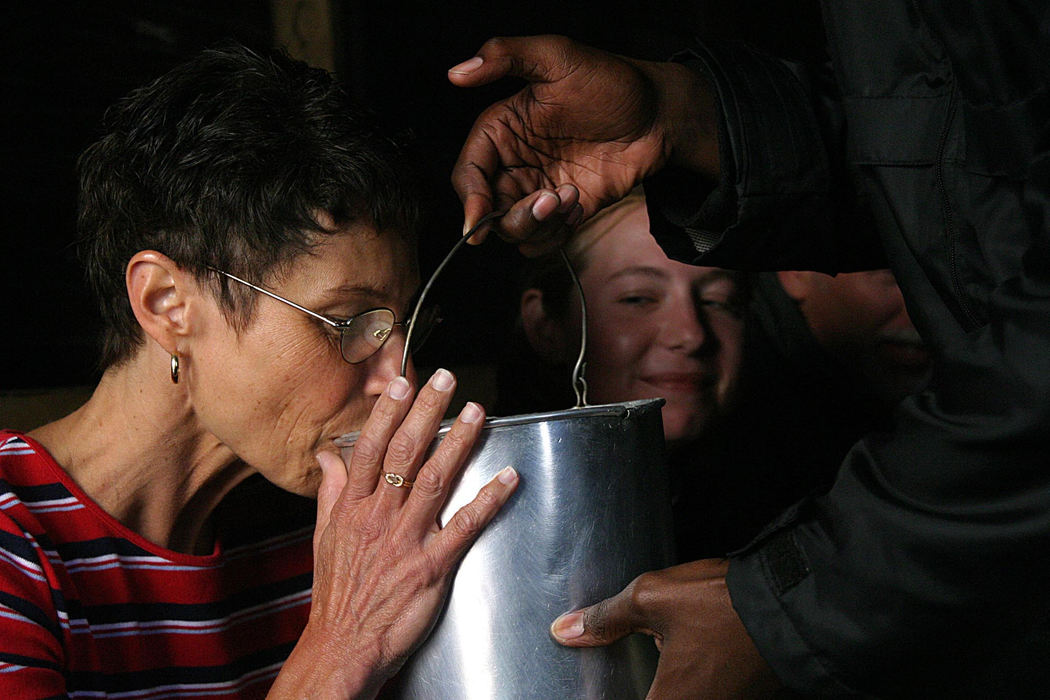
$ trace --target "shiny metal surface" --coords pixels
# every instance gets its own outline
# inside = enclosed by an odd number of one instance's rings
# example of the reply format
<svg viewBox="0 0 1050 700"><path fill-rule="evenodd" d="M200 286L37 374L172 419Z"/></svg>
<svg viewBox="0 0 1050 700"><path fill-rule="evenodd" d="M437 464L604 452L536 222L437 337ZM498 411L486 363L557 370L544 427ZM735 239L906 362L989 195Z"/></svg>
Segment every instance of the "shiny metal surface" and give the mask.
<svg viewBox="0 0 1050 700"><path fill-rule="evenodd" d="M454 579L448 604L432 634L386 691L383 697L422 700L467 700L572 698L630 700L644 698L655 672L656 652L652 639L638 634L605 648L571 649L556 644L549 636L549 624L560 614L617 593L638 574L672 564L670 505L664 458L660 399L582 408L490 420L441 517L442 524L504 466L513 465L522 478L516 493L467 554Z"/></svg>

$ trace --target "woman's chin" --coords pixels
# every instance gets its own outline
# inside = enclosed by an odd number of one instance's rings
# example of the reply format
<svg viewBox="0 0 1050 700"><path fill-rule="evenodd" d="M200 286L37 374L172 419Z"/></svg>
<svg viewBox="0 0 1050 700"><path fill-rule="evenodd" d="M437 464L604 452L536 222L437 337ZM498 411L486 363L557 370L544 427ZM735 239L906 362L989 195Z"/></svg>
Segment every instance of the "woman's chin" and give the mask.
<svg viewBox="0 0 1050 700"><path fill-rule="evenodd" d="M682 413L670 411L666 407L663 413L664 433L665 442L670 450L695 441L703 435L709 417L705 415L700 415L693 411Z"/></svg>
<svg viewBox="0 0 1050 700"><path fill-rule="evenodd" d="M311 456L310 464L306 464L300 474L283 473L279 474L269 474L261 470L259 471L265 479L275 486L286 492L316 500L322 479L322 472Z"/></svg>

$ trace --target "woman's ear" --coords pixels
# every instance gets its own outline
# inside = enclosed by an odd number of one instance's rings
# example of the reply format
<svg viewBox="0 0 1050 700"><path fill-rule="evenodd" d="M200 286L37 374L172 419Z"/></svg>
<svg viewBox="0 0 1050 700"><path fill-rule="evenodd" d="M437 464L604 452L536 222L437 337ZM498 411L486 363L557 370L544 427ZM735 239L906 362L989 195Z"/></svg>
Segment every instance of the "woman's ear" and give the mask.
<svg viewBox="0 0 1050 700"><path fill-rule="evenodd" d="M169 353L176 353L179 337L187 334L187 302L191 292L189 285L192 277L186 273L171 259L156 251L149 250L136 253L130 260L126 269L126 286L129 299L134 315L146 334L155 340Z"/></svg>
<svg viewBox="0 0 1050 700"><path fill-rule="evenodd" d="M541 290L532 288L527 290L522 294L520 308L523 329L529 343L537 354L545 361L552 364L565 363L567 342L566 333L561 323L548 315L543 305L543 294Z"/></svg>

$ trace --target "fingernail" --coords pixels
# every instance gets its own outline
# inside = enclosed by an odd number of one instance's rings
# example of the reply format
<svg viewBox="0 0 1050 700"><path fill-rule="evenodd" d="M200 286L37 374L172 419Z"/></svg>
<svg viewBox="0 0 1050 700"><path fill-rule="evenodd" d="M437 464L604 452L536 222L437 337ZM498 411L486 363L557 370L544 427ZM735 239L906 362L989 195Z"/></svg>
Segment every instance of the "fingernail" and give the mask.
<svg viewBox="0 0 1050 700"><path fill-rule="evenodd" d="M455 66L448 70L449 73L459 74L463 75L471 73L480 67L483 63L483 57L476 56Z"/></svg>
<svg viewBox="0 0 1050 700"><path fill-rule="evenodd" d="M474 232L475 235L471 237L471 242L473 242L479 238L482 233L491 227L490 224L476 229L477 223L469 226L464 225L463 234L461 235L466 236Z"/></svg>
<svg viewBox="0 0 1050 700"><path fill-rule="evenodd" d="M570 226L574 226L582 220L584 211L582 206L576 203L566 219L566 224Z"/></svg>
<svg viewBox="0 0 1050 700"><path fill-rule="evenodd" d="M578 191L576 187L572 185L562 185L557 188L556 192L561 201L558 208L559 213L565 213L571 210L577 203Z"/></svg>
<svg viewBox="0 0 1050 700"><path fill-rule="evenodd" d="M404 399L408 394L410 390L410 385L406 378L399 376L389 383L387 391L389 396L396 400Z"/></svg>
<svg viewBox="0 0 1050 700"><path fill-rule="evenodd" d="M546 192L541 194L532 207L532 215L538 221L542 221L555 212L560 203L559 198L552 193Z"/></svg>
<svg viewBox="0 0 1050 700"><path fill-rule="evenodd" d="M434 374L431 380L431 383L434 388L439 391L447 391L453 386L454 378L451 373L444 369L438 369Z"/></svg>
<svg viewBox="0 0 1050 700"><path fill-rule="evenodd" d="M473 402L468 402L461 411L460 418L462 422L470 424L476 423L480 418L482 414L480 406Z"/></svg>
<svg viewBox="0 0 1050 700"><path fill-rule="evenodd" d="M516 470L511 466L507 466L500 471L497 475L497 480L506 485L510 485L517 481L518 477Z"/></svg>
<svg viewBox="0 0 1050 700"><path fill-rule="evenodd" d="M553 622L550 629L551 633L556 639L563 640L571 640L580 637L584 632L584 628L583 615L582 611L575 611L561 616Z"/></svg>

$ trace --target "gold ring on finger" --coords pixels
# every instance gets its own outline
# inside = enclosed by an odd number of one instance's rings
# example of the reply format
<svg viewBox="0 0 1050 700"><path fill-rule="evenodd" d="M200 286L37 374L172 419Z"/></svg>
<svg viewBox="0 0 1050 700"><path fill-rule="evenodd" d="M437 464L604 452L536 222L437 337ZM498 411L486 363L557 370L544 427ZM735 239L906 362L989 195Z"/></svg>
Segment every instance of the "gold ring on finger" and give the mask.
<svg viewBox="0 0 1050 700"><path fill-rule="evenodd" d="M386 483L397 488L412 488L414 481L406 479L401 474L390 472L384 474L383 477Z"/></svg>

